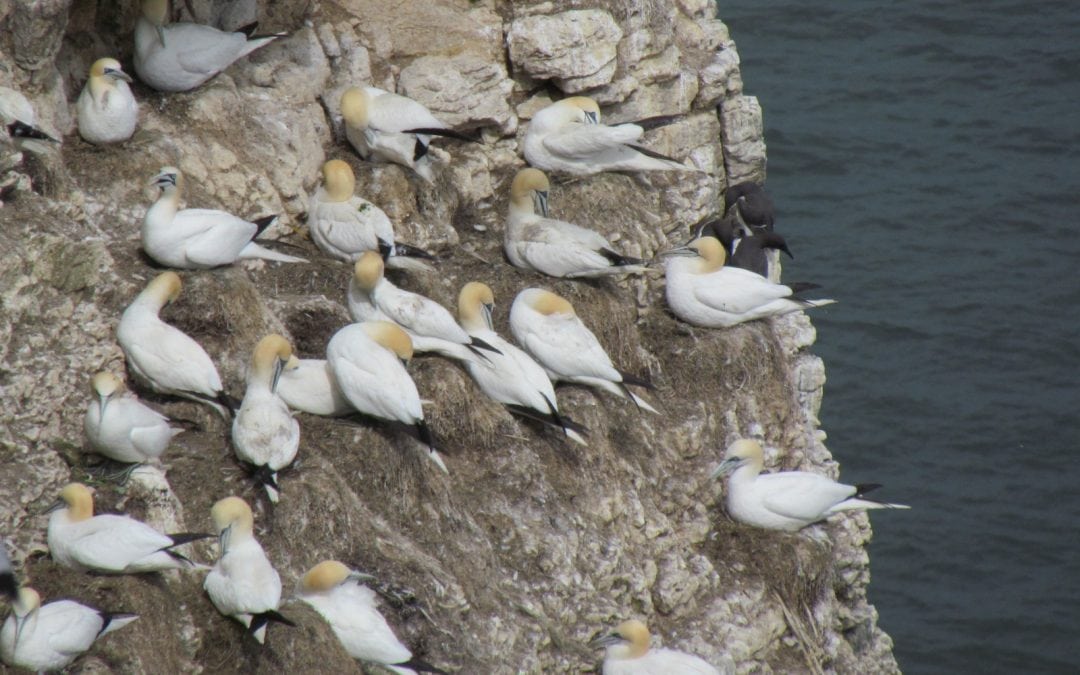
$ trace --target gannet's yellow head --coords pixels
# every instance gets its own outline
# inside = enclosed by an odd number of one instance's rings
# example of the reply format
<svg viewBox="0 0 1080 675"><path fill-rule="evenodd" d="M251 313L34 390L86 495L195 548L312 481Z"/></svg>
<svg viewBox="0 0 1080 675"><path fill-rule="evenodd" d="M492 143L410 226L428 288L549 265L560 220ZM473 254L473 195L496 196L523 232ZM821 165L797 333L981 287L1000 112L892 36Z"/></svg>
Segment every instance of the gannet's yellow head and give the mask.
<svg viewBox="0 0 1080 675"><path fill-rule="evenodd" d="M80 483L70 483L63 488L60 493L60 499L67 508L69 521L77 522L83 521L92 518L94 505L92 493L88 487Z"/></svg>
<svg viewBox="0 0 1080 675"><path fill-rule="evenodd" d="M738 439L729 446L724 455L724 460L713 473L711 478L716 478L732 472L744 466L750 466L755 473L760 472L764 465L764 455L762 446L758 441L751 439Z"/></svg>
<svg viewBox="0 0 1080 675"><path fill-rule="evenodd" d="M159 306L163 306L168 303L176 300L180 295L182 288L182 281L177 273L170 271L166 271L156 277L151 281L140 295L154 300Z"/></svg>
<svg viewBox="0 0 1080 675"><path fill-rule="evenodd" d="M116 59L110 58L102 58L94 62L90 69L89 74L91 78L104 78L119 79L130 82L131 78L122 70L122 66Z"/></svg>
<svg viewBox="0 0 1080 675"><path fill-rule="evenodd" d="M377 343L395 353L397 357L408 362L413 356L413 347L411 338L400 326L386 321L367 321L360 324L368 336Z"/></svg>
<svg viewBox="0 0 1080 675"><path fill-rule="evenodd" d="M158 27L165 25L167 22L169 4L168 0L143 0L142 7L142 14L149 22Z"/></svg>
<svg viewBox="0 0 1080 675"><path fill-rule="evenodd" d="M352 572L347 566L337 560L327 560L318 564L305 573L300 581L301 593L325 592L338 586L349 578Z"/></svg>
<svg viewBox="0 0 1080 675"><path fill-rule="evenodd" d="M348 200L353 196L355 188L355 176L349 164L341 160L335 159L327 161L323 166L322 171L325 189L330 202L343 202Z"/></svg>
<svg viewBox="0 0 1080 675"><path fill-rule="evenodd" d="M230 542L236 540L242 540L253 536L254 521L252 512L248 504L243 500L233 495L220 500L214 504L211 510L211 517L218 537L222 555L228 550Z"/></svg>
<svg viewBox="0 0 1080 675"><path fill-rule="evenodd" d="M695 250L702 259L698 271L700 273L708 273L716 271L723 267L726 261L726 252L723 246L719 240L713 237L703 237L690 242L689 247Z"/></svg>
<svg viewBox="0 0 1080 675"><path fill-rule="evenodd" d="M369 116L370 97L364 89L356 87L348 88L341 96L340 106L342 116L348 126L362 130L368 126Z"/></svg>
<svg viewBox="0 0 1080 675"><path fill-rule="evenodd" d="M375 288L383 277L384 271L384 263L381 256L376 251L366 251L360 257L354 265L354 278L358 286L365 291L369 292Z"/></svg>
<svg viewBox="0 0 1080 675"><path fill-rule="evenodd" d="M18 590L17 597L12 604L14 613L18 618L22 619L32 612L39 608L41 604L40 595L32 588L28 586L23 586Z"/></svg>
<svg viewBox="0 0 1080 675"><path fill-rule="evenodd" d="M283 336L272 334L263 338L257 345L253 353L251 372L253 377L270 384L271 391L276 391L277 384L282 370L293 369L299 366L299 362L294 355L290 344Z"/></svg>
<svg viewBox="0 0 1080 675"><path fill-rule="evenodd" d="M490 287L480 282L468 282L459 293L458 304L459 321L467 331L489 329L493 327L491 315L494 304L494 296Z"/></svg>
<svg viewBox="0 0 1080 675"><path fill-rule="evenodd" d="M575 112L581 122L591 124L598 124L600 121L600 109L596 101L588 97L582 96L575 96L563 99L559 102Z"/></svg>
<svg viewBox="0 0 1080 675"><path fill-rule="evenodd" d="M542 216L547 217L550 184L546 175L540 170L533 168L526 168L517 173L511 185L511 204L513 208L531 213L538 213Z"/></svg>
<svg viewBox="0 0 1080 675"><path fill-rule="evenodd" d="M91 384L93 390L100 398L107 398L124 389L124 382L117 376L110 372L102 371L93 376Z"/></svg>
<svg viewBox="0 0 1080 675"><path fill-rule="evenodd" d="M634 659L642 657L648 652L650 645L650 635L646 625L642 622L637 620L629 620L623 622L613 631L594 640L591 646L598 647L606 647L608 656L618 659Z"/></svg>
<svg viewBox="0 0 1080 675"><path fill-rule="evenodd" d="M537 312L543 315L575 315L574 308L570 302L554 293L543 289L528 289L521 294L527 305Z"/></svg>

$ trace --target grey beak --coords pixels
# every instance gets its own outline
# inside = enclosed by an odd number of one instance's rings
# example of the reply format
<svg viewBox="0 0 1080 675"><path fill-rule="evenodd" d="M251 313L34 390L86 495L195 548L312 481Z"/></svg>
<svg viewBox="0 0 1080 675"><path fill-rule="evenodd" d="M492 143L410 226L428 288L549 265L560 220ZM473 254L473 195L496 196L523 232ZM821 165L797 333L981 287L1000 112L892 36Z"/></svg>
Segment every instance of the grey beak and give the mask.
<svg viewBox="0 0 1080 675"><path fill-rule="evenodd" d="M356 571L352 571L346 578L348 581L352 581L357 583L361 583L371 581L375 581L376 577L368 574Z"/></svg>
<svg viewBox="0 0 1080 675"><path fill-rule="evenodd" d="M493 304L482 304L482 311L484 320L489 330L493 330L493 320L492 316L493 308Z"/></svg>
<svg viewBox="0 0 1080 675"><path fill-rule="evenodd" d="M538 211L539 210L542 217L548 217L548 193L545 191L534 191L534 197L535 205Z"/></svg>
<svg viewBox="0 0 1080 675"><path fill-rule="evenodd" d="M717 479L735 470L742 462L741 458L734 457L724 460L710 475L710 479L713 480Z"/></svg>
<svg viewBox="0 0 1080 675"><path fill-rule="evenodd" d="M695 256L699 253L694 249L687 245L662 251L657 254L657 257L689 256Z"/></svg>
<svg viewBox="0 0 1080 675"><path fill-rule="evenodd" d="M285 363L280 357L275 360L274 370L271 383L271 392L276 393L280 376L283 371Z"/></svg>
<svg viewBox="0 0 1080 675"><path fill-rule="evenodd" d="M62 499L59 499L54 502L46 509L42 513L42 515L50 514L54 512L67 507L67 503Z"/></svg>
<svg viewBox="0 0 1080 675"><path fill-rule="evenodd" d="M626 641L621 636L616 633L610 633L596 638L589 643L592 648L604 648Z"/></svg>
<svg viewBox="0 0 1080 675"><path fill-rule="evenodd" d="M585 112L586 120L588 124L598 124L598 114L594 112Z"/></svg>
<svg viewBox="0 0 1080 675"><path fill-rule="evenodd" d="M156 26L156 31L158 35L162 48L165 48L164 27L162 25Z"/></svg>
<svg viewBox="0 0 1080 675"><path fill-rule="evenodd" d="M106 69L105 74L114 78L123 80L129 83L132 83L132 78L126 73L121 70L113 69Z"/></svg>
<svg viewBox="0 0 1080 675"><path fill-rule="evenodd" d="M219 533L219 549L220 547L219 559L224 556L227 551L230 538L232 525L231 524Z"/></svg>
<svg viewBox="0 0 1080 675"><path fill-rule="evenodd" d="M107 404L111 399L111 395L99 395L99 425L103 423L104 416Z"/></svg>

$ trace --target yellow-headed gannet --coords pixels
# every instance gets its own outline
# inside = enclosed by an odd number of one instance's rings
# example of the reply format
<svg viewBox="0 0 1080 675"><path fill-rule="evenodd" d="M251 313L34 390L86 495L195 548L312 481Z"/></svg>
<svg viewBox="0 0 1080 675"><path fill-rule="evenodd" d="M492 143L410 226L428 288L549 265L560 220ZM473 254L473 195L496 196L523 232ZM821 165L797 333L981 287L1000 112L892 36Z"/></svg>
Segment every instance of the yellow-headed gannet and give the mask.
<svg viewBox="0 0 1080 675"><path fill-rule="evenodd" d="M434 182L434 169L428 146L433 135L444 136L467 141L475 140L454 130L438 119L423 105L406 97L373 87L352 87L343 92L340 104L347 140L363 159L396 163L410 168L428 182Z"/></svg>
<svg viewBox="0 0 1080 675"><path fill-rule="evenodd" d="M237 60L286 33L261 36L252 35L256 25L246 27L240 32L224 32L210 26L188 23L168 23L169 0L142 0L142 11L135 28L135 49L134 58L135 70L142 82L159 91L178 92L194 89L216 75Z"/></svg>
<svg viewBox="0 0 1080 675"><path fill-rule="evenodd" d="M334 377L346 399L357 411L377 418L399 422L414 428L420 441L427 445L429 458L443 471L448 472L434 445L434 439L424 419L420 398L415 385L402 363L412 358L413 346L408 334L394 323L383 321L365 321L344 327L333 336L327 346L327 358Z"/></svg>
<svg viewBox="0 0 1080 675"><path fill-rule="evenodd" d="M111 372L101 372L92 377L92 386L95 396L89 403L84 420L84 429L92 449L102 455L119 462L130 463L144 463L157 461L170 444L172 438L184 430L170 426L168 418L144 404L133 394L127 391L122 380Z"/></svg>
<svg viewBox="0 0 1080 675"><path fill-rule="evenodd" d="M161 193L156 202L149 207L143 221L141 239L143 248L150 257L164 266L183 269L204 269L230 264L241 258L257 258L280 262L307 262L306 260L267 249L255 243L255 238L277 220L276 216L261 218L252 223L224 211L207 209L179 209L184 179L178 168L164 166L150 182L160 188Z"/></svg>
<svg viewBox="0 0 1080 675"><path fill-rule="evenodd" d="M417 672L446 673L413 657L411 651L400 642L377 608L375 592L361 583L373 577L352 570L339 561L328 560L318 564L305 573L298 586L298 597L316 610L329 624L347 652L354 658L381 665L396 673L407 675Z"/></svg>
<svg viewBox="0 0 1080 675"><path fill-rule="evenodd" d="M21 93L8 87L0 86L0 121L14 144L16 148L40 151L49 146L39 143L43 141L59 143L57 139L44 132L36 123L36 117L32 105Z"/></svg>
<svg viewBox="0 0 1080 675"><path fill-rule="evenodd" d="M590 277L641 272L645 270L644 261L619 254L607 240L597 232L571 223L549 218L547 209L549 185L548 178L539 169L527 168L518 172L512 184L504 247L508 259L516 267L535 270L553 277Z"/></svg>
<svg viewBox="0 0 1080 675"><path fill-rule="evenodd" d="M283 371L278 382L278 394L290 409L322 416L346 416L356 412L344 396L334 379L333 374L328 362L322 359L299 359L297 367Z"/></svg>
<svg viewBox="0 0 1080 675"><path fill-rule="evenodd" d="M512 304L510 316L510 328L517 342L545 368L552 380L588 385L630 400L640 407L653 412L657 412L648 402L631 392L627 385L650 387L649 383L616 369L608 355L595 336L579 319L570 302L551 292L536 287L520 291Z"/></svg>
<svg viewBox="0 0 1080 675"><path fill-rule="evenodd" d="M271 501L275 503L279 500L279 487L277 483L277 471L289 465L295 459L299 446L300 428L286 404L277 394L279 379L283 371L297 368L299 364L288 341L280 335L272 334L263 338L256 346L248 373L246 392L232 424L232 440L238 459L256 468L258 480L264 485Z"/></svg>
<svg viewBox="0 0 1080 675"><path fill-rule="evenodd" d="M108 514L93 516L93 498L89 488L79 483L70 483L62 489L59 500L49 510L53 512L48 523L47 542L51 556L59 564L79 570L121 574L133 574L171 569L185 569L198 566L172 549L187 543L211 536L207 534L185 533L166 535L146 524L127 516Z"/></svg>
<svg viewBox="0 0 1080 675"><path fill-rule="evenodd" d="M131 137L135 130L138 114L137 105L128 85L131 79L122 69L121 64L114 58L103 58L95 61L89 72L89 78L76 103L78 130L80 136L89 143L102 144L122 142Z"/></svg>
<svg viewBox="0 0 1080 675"><path fill-rule="evenodd" d="M612 632L594 640L591 646L607 648L602 671L603 675L720 675L720 671L699 657L679 651L664 648L650 649L650 634L645 624L636 620L630 620L622 623Z"/></svg>
<svg viewBox="0 0 1080 675"><path fill-rule="evenodd" d="M560 171L578 175L584 175L607 171L673 170L692 171L696 169L637 145L645 129L637 124L604 125L600 121L600 110L596 102L588 97L576 96L558 101L537 112L530 122L523 141L524 154L527 162L532 166L545 171Z"/></svg>
<svg viewBox="0 0 1080 675"><path fill-rule="evenodd" d="M5 664L40 672L61 670L89 649L101 637L134 621L139 616L132 614L109 613L69 600L60 600L41 605L39 594L29 586L18 590L18 597L12 604L12 610L0 630L0 658Z"/></svg>
<svg viewBox="0 0 1080 675"><path fill-rule="evenodd" d="M727 511L736 521L762 528L794 532L842 511L888 508L893 509L909 509L906 505L884 503L865 498L863 494L881 486L877 484L849 485L838 483L822 475L799 471L786 471L760 475L764 464L762 446L752 439L740 439L732 443L726 451L724 460L713 474L713 479L731 472L727 490Z"/></svg>
<svg viewBox="0 0 1080 675"><path fill-rule="evenodd" d="M486 353L495 350L481 340L470 336L454 319L452 314L440 304L421 295L398 288L384 276L384 264L377 252L364 252L354 266L354 273L349 286L347 297L350 314L355 321L384 320L393 322L405 329L412 341L413 350L417 352L432 352L464 361L476 358L485 358Z"/></svg>
<svg viewBox="0 0 1080 675"><path fill-rule="evenodd" d="M277 612L281 595L280 577L267 558L263 549L253 535L253 514L248 504L238 497L227 497L215 503L210 513L219 538L220 557L205 579L204 587L213 604L221 614L231 617L243 624L259 643L264 643L268 622L273 621L295 626L293 622Z"/></svg>
<svg viewBox="0 0 1080 675"><path fill-rule="evenodd" d="M162 321L158 315L163 306L179 297L182 286L180 278L175 272L164 272L151 281L123 313L117 331L117 341L124 352L131 371L158 392L180 396L212 406L225 420L235 403L224 392L219 374L211 359L198 343L178 329Z"/></svg>
<svg viewBox="0 0 1080 675"><path fill-rule="evenodd" d="M665 265L667 303L677 317L694 325L709 327L729 327L743 322L835 303L832 299L807 300L792 296L799 290L816 287L811 285L802 288L775 283L749 270L725 266L726 254L720 241L712 237L704 237L693 241L689 245L666 252L668 258Z"/></svg>
<svg viewBox="0 0 1080 675"><path fill-rule="evenodd" d="M393 226L386 214L372 203L354 194L355 176L349 164L341 160L334 159L326 162L322 169L324 183L310 197L308 209L308 225L312 240L326 253L344 262L354 262L366 251L377 251L385 258L387 266L391 268L431 270L431 266L422 259L433 259L432 255L418 248L395 241Z"/></svg>
<svg viewBox="0 0 1080 675"><path fill-rule="evenodd" d="M458 302L459 321L469 334L498 349L499 353L488 353L486 359L472 359L465 362L467 369L484 393L494 400L505 405L513 412L532 419L536 419L559 428L570 438L582 444L587 444L582 434L588 430L559 413L553 385L544 369L527 354L498 335L493 329L491 315L494 304L493 291L481 282L469 282L461 289Z"/></svg>

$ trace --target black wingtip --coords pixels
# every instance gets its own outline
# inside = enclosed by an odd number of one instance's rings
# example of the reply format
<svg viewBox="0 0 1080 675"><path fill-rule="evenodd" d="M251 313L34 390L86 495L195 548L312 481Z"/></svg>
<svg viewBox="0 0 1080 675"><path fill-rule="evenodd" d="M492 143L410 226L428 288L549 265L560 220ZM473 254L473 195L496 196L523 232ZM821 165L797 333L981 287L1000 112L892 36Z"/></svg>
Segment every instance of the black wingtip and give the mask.
<svg viewBox="0 0 1080 675"><path fill-rule="evenodd" d="M672 124L682 119L682 115L667 115L663 116L655 116L634 121L629 123L639 126L645 130L651 130Z"/></svg>
<svg viewBox="0 0 1080 675"><path fill-rule="evenodd" d="M407 130L401 133L411 133L415 134L445 137L472 143L481 143L481 139L475 135L471 135L451 129L431 128L416 128Z"/></svg>
<svg viewBox="0 0 1080 675"><path fill-rule="evenodd" d="M793 294L798 294L807 291L822 288L819 284L808 282L794 282L786 284L791 289Z"/></svg>
<svg viewBox="0 0 1080 675"><path fill-rule="evenodd" d="M436 675L450 675L447 671L442 670L424 661L414 657L405 662L390 664L392 668L405 668L420 672L432 673Z"/></svg>
<svg viewBox="0 0 1080 675"><path fill-rule="evenodd" d="M246 35L248 39L252 39L255 35L255 31L257 30L258 26L258 21L245 25L238 28L233 32L238 32L242 33Z"/></svg>
<svg viewBox="0 0 1080 675"><path fill-rule="evenodd" d="M165 548L170 548L174 546L179 546L196 541L215 537L216 535L208 533L193 533L186 532L182 533L166 534L173 542L171 546Z"/></svg>
<svg viewBox="0 0 1080 675"><path fill-rule="evenodd" d="M597 251L610 261L613 266L621 266L642 265L647 264L645 260L622 255L609 249L602 248Z"/></svg>
<svg viewBox="0 0 1080 675"><path fill-rule="evenodd" d="M588 436L588 428L571 419L558 413L554 403L544 395L542 395L549 407L549 413L544 413L529 407L513 404L506 404L507 409L514 414L559 428L565 434L569 431L573 431L583 436Z"/></svg>
<svg viewBox="0 0 1080 675"><path fill-rule="evenodd" d="M862 498L866 494L882 487L882 484L874 483L866 483L862 484L856 484L856 489L855 498Z"/></svg>
<svg viewBox="0 0 1080 675"><path fill-rule="evenodd" d="M274 622L284 624L295 628L297 624L275 610L266 610L268 611L253 615L247 632L253 635L270 622Z"/></svg>
<svg viewBox="0 0 1080 675"><path fill-rule="evenodd" d="M413 424L418 434L419 440L432 450L436 450L434 437L430 429L424 420L419 420Z"/></svg>
<svg viewBox="0 0 1080 675"><path fill-rule="evenodd" d="M0 572L0 594L8 598L13 601L18 597L18 584L13 571Z"/></svg>
<svg viewBox="0 0 1080 675"><path fill-rule="evenodd" d="M55 143L59 143L59 141L34 126L26 124L18 120L16 120L7 126L8 131L10 136L14 138L23 138L49 141Z"/></svg>
<svg viewBox="0 0 1080 675"><path fill-rule="evenodd" d="M648 157L661 160L672 162L676 164L681 164L678 160L641 146L633 144L627 144L627 146Z"/></svg>
<svg viewBox="0 0 1080 675"><path fill-rule="evenodd" d="M220 391L214 400L222 405L230 411L234 415L239 409L242 402L224 391Z"/></svg>
<svg viewBox="0 0 1080 675"><path fill-rule="evenodd" d="M471 346L488 351L498 354L502 354L501 351L485 341L476 337L471 337L470 346Z"/></svg>
<svg viewBox="0 0 1080 675"><path fill-rule="evenodd" d="M616 370L621 376L624 384L642 387L649 390L654 390L654 386L651 381L643 377L639 377L630 373L620 370Z"/></svg>
<svg viewBox="0 0 1080 675"><path fill-rule="evenodd" d="M110 612L98 610L98 614L103 620L102 625L98 632L98 636L99 636L105 633L112 622L118 620L133 618L138 616L137 614L129 612Z"/></svg>
<svg viewBox="0 0 1080 675"><path fill-rule="evenodd" d="M414 246L400 242L395 242L393 248L396 255L401 256L419 258L430 260L437 260L434 255L424 250Z"/></svg>
<svg viewBox="0 0 1080 675"><path fill-rule="evenodd" d="M254 219L251 222L257 226L257 230L251 239L257 238L279 218L279 214L274 214L272 215L266 216Z"/></svg>
<svg viewBox="0 0 1080 675"><path fill-rule="evenodd" d="M415 143L413 160L414 162L418 161L428 153L428 147L426 143L418 137Z"/></svg>

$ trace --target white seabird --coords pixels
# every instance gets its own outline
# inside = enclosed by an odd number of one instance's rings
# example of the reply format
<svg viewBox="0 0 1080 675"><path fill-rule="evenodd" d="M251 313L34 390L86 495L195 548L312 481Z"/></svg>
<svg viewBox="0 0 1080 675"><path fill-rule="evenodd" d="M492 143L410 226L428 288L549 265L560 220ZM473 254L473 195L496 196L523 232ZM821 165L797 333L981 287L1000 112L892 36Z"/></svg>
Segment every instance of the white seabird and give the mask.
<svg viewBox="0 0 1080 675"><path fill-rule="evenodd" d="M119 574L133 574L173 569L187 569L199 566L173 549L184 544L211 536L207 534L185 533L166 535L146 524L127 516L110 514L93 515L94 506L92 494L86 486L79 483L70 483L62 489L59 501L49 509L52 513L48 524L47 541L51 556L59 564L79 570Z"/></svg>
<svg viewBox="0 0 1080 675"><path fill-rule="evenodd" d="M253 535L253 514L248 504L238 497L227 497L215 503L211 510L211 516L219 538L220 557L205 579L204 588L218 612L242 623L260 644L264 643L268 622L273 621L295 626L293 622L276 611L280 604L281 590L280 577L267 558L263 549Z"/></svg>
<svg viewBox="0 0 1080 675"><path fill-rule="evenodd" d="M384 264L377 252L364 252L354 266L354 273L349 286L347 297L350 314L355 321L387 320L399 324L409 335L415 352L433 352L452 358L464 361L487 356L480 350L493 351L492 347L481 340L471 337L454 319L453 315L442 305L424 296L398 288L384 276Z"/></svg>
<svg viewBox="0 0 1080 675"><path fill-rule="evenodd" d="M305 573L299 584L298 596L326 620L349 655L356 659L381 665L394 672L403 675L411 675L416 672L446 673L413 657L411 651L397 639L393 631L377 608L375 592L361 583L373 577L352 570L339 561L328 560L318 564Z"/></svg>
<svg viewBox="0 0 1080 675"><path fill-rule="evenodd" d="M80 136L88 142L96 144L118 143L126 140L132 136L136 127L139 109L128 85L131 79L122 69L121 64L114 58L103 58L94 62L89 72L89 77L76 103L78 131Z"/></svg>
<svg viewBox="0 0 1080 675"><path fill-rule="evenodd" d="M361 157L368 160L391 162L410 168L428 182L434 182L434 168L428 146L433 135L449 137L470 142L475 140L455 131L438 119L423 105L409 98L374 87L352 87L343 92L340 104L347 140Z"/></svg>
<svg viewBox="0 0 1080 675"><path fill-rule="evenodd" d="M650 649L650 634L645 624L636 620L622 622L612 633L597 638L591 644L595 647L605 647L606 652L602 671L603 675L720 675L720 671L699 657L667 648Z"/></svg>
<svg viewBox="0 0 1080 675"><path fill-rule="evenodd" d="M164 266L182 269L205 269L233 263L238 259L256 258L287 263L308 262L304 259L272 251L257 244L254 239L277 220L277 215L250 222L221 210L203 209L178 209L185 179L176 167L163 167L150 183L160 188L161 194L145 215L141 231L142 246L149 256Z"/></svg>
<svg viewBox="0 0 1080 675"><path fill-rule="evenodd" d="M822 475L800 471L784 471L768 474L760 474L764 464L762 446L752 439L740 439L732 443L726 451L724 460L713 474L713 479L731 472L727 490L727 511L737 521L760 528L794 532L842 511L874 509L909 509L906 505L884 503L865 498L864 493L881 486L877 484L849 485L838 483Z"/></svg>
<svg viewBox="0 0 1080 675"><path fill-rule="evenodd" d="M84 429L92 449L102 455L119 462L130 463L156 462L168 447L173 437L184 430L170 426L168 418L144 404L132 393L127 391L122 380L111 372L101 372L92 377L92 388L96 396L89 402L84 420Z"/></svg>
<svg viewBox="0 0 1080 675"><path fill-rule="evenodd" d="M142 82L159 91L180 92L194 89L228 67L235 61L286 33L258 36L243 32L224 32L210 26L188 23L168 23L169 0L142 0L142 11L135 28L135 47L134 58L135 70ZM248 27L253 33L255 25Z"/></svg>
<svg viewBox="0 0 1080 675"><path fill-rule="evenodd" d="M0 86L0 120L8 135L17 149L25 149L38 152L46 150L49 146L39 142L43 141L59 143L57 139L43 131L37 124L33 107L27 98L18 91L8 87Z"/></svg>
<svg viewBox="0 0 1080 675"><path fill-rule="evenodd" d="M299 364L288 341L280 335L272 334L263 338L256 346L248 373L246 392L232 424L232 441L238 458L256 468L259 481L263 484L271 501L277 504L280 492L277 482L277 471L291 464L297 455L300 437L300 428L286 404L277 394L279 379L283 371L297 368Z"/></svg>
<svg viewBox="0 0 1080 675"><path fill-rule="evenodd" d="M810 300L794 297L797 287L775 283L752 271L724 265L726 256L723 246L715 237L702 237L683 247L666 252L668 258L665 265L666 288L665 293L668 305L676 316L690 324L707 327L729 327L744 322L835 303L832 299Z"/></svg>
<svg viewBox="0 0 1080 675"><path fill-rule="evenodd" d="M180 396L211 406L225 419L235 403L224 393L219 374L211 359L198 343L178 329L162 321L158 315L163 306L179 297L182 285L179 275L171 271L157 275L123 313L117 331L117 341L124 352L131 371L158 392Z"/></svg>
<svg viewBox="0 0 1080 675"><path fill-rule="evenodd" d="M512 304L510 316L510 327L515 338L533 358L543 366L552 380L569 382L591 386L630 400L639 407L654 412L658 412L646 401L629 390L628 385L650 387L649 383L616 369L608 355L595 336L578 317L569 301L551 292L536 287L520 291Z"/></svg>
<svg viewBox="0 0 1080 675"><path fill-rule="evenodd" d="M584 445L586 441L582 436L587 430L560 413L552 383L544 369L526 353L494 332L491 316L494 303L493 291L487 285L477 282L469 282L460 290L458 306L460 324L472 335L497 348L499 353L489 353L486 359L472 359L465 362L466 368L484 393L517 414L555 426L564 432L566 436Z"/></svg>
<svg viewBox="0 0 1080 675"><path fill-rule="evenodd" d="M310 197L308 208L308 226L312 239L320 249L337 259L347 262L354 262L366 251L376 251L385 257L387 266L391 268L431 270L430 265L423 259L434 259L432 255L418 248L395 241L393 225L385 213L374 204L354 194L355 176L349 164L341 160L334 159L326 162L322 169L324 183Z"/></svg>
<svg viewBox="0 0 1080 675"><path fill-rule="evenodd" d="M6 665L42 672L63 669L91 647L101 637L134 621L139 616L132 614L109 613L69 600L60 600L41 605L39 593L29 587L22 587L12 605L12 610L0 630L0 657Z"/></svg>
<svg viewBox="0 0 1080 675"><path fill-rule="evenodd" d="M518 172L511 185L511 195L504 244L506 255L515 267L535 270L553 277L591 277L642 272L646 269L642 260L618 254L608 240L595 231L567 222L548 218L547 204L550 185L547 177L539 169L527 168Z"/></svg>
<svg viewBox="0 0 1080 675"><path fill-rule="evenodd" d="M531 166L546 171L560 171L578 175L585 175L608 171L677 170L692 172L696 169L637 145L645 129L637 124L604 125L600 121L600 110L596 102L588 97L574 96L556 102L537 112L533 117L525 134L523 145L525 159Z"/></svg>
<svg viewBox="0 0 1080 675"><path fill-rule="evenodd" d="M328 361L321 359L299 359L297 368L282 371L278 383L278 394L290 409L321 416L346 416L356 412L342 393L334 377Z"/></svg>
<svg viewBox="0 0 1080 675"><path fill-rule="evenodd" d="M327 346L327 358L336 381L347 400L359 412L377 418L399 422L414 428L420 441L427 446L429 458L443 471L449 473L434 446L434 440L424 418L420 397L414 383L402 363L412 358L413 348L409 335L396 324L385 321L365 321L346 326L334 334Z"/></svg>

